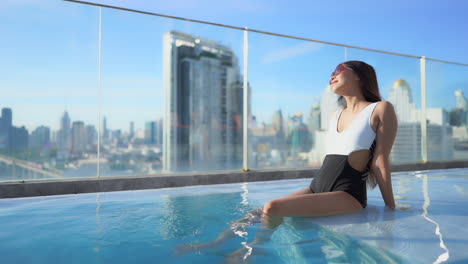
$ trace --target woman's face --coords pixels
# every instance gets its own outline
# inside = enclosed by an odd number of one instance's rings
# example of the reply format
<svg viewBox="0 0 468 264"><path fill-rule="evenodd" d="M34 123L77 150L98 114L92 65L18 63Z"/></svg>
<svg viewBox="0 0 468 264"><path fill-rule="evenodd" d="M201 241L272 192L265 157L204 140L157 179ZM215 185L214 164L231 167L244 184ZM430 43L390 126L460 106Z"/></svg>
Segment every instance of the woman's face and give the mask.
<svg viewBox="0 0 468 264"><path fill-rule="evenodd" d="M333 92L339 95L349 95L354 93L359 90L359 79L353 70L347 67L343 64L339 64L335 70L330 78L330 85Z"/></svg>

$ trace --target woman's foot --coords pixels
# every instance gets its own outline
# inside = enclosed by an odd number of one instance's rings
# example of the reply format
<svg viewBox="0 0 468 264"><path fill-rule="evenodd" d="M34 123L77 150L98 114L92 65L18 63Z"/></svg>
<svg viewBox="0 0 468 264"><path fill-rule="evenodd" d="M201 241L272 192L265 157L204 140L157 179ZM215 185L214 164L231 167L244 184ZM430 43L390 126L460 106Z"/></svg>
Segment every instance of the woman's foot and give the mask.
<svg viewBox="0 0 468 264"><path fill-rule="evenodd" d="M174 256L182 256L193 252L197 254L201 254L203 252L201 251L215 250L219 249L223 244L223 241L220 241L216 240L211 242L205 243L196 244L186 243L181 244L174 248Z"/></svg>
<svg viewBox="0 0 468 264"><path fill-rule="evenodd" d="M256 256L261 255L266 256L267 254L263 248L251 246L247 244L244 244L244 246L234 252L227 254L224 255L225 261L223 261L224 264L233 263L231 264L237 263L241 263L245 262L249 260L250 256Z"/></svg>

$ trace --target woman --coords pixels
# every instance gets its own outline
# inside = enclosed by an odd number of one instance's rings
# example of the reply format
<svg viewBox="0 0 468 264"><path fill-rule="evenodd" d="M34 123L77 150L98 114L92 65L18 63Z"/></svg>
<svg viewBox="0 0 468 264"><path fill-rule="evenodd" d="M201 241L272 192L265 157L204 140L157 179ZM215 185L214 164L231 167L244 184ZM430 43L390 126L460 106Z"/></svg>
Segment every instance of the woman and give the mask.
<svg viewBox="0 0 468 264"><path fill-rule="evenodd" d="M354 212L366 207L367 198L366 187L366 177L368 183L372 188L378 184L386 206L395 209L395 204L391 182L389 155L397 132L397 119L392 103L385 101L381 101L376 75L373 67L361 61L348 61L338 65L330 78L330 87L334 93L340 95L339 102L340 107L331 115L326 143L327 153L319 171L309 187L279 199L268 202L263 208L263 214L270 216L303 216L333 214Z"/></svg>
<svg viewBox="0 0 468 264"><path fill-rule="evenodd" d="M397 119L392 103L385 101L381 101L376 75L373 67L361 61L348 61L338 65L330 78L330 87L334 93L340 95L338 101L340 108L331 114L326 143L327 153L320 169L312 181L309 187L286 196L266 203L263 208L250 211L247 216L232 223L231 227L222 232L216 240L207 243L199 244L182 245L175 250L180 253L208 248L215 248L234 236L234 229L245 229L247 226L261 221L266 228L259 229L253 242L228 256L237 260L241 256L245 259L247 255L252 253L251 248L254 244L262 243L268 240L276 227L283 222L282 216L309 216L351 213L365 208L367 204L366 181L373 189L378 183L385 205L394 210L395 206L391 182L389 155L397 132Z"/></svg>

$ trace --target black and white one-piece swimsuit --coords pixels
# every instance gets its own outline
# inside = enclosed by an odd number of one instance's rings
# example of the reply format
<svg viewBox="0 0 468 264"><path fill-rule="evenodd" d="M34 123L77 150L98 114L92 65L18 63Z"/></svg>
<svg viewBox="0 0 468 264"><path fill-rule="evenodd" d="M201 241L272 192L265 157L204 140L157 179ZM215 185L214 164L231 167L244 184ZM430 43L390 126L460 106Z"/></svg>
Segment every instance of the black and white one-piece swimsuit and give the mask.
<svg viewBox="0 0 468 264"><path fill-rule="evenodd" d="M348 157L352 152L364 149L371 150L375 145L376 134L371 127L371 116L378 102L374 102L364 108L344 131L338 133L338 120L344 108L341 106L330 121L328 131L326 137L326 154L321 167L311 183L310 188L312 192L317 193L339 191L344 191L350 194L360 202L364 209L367 205L367 200L366 181L368 173L367 169L361 172L351 167L348 161Z"/></svg>

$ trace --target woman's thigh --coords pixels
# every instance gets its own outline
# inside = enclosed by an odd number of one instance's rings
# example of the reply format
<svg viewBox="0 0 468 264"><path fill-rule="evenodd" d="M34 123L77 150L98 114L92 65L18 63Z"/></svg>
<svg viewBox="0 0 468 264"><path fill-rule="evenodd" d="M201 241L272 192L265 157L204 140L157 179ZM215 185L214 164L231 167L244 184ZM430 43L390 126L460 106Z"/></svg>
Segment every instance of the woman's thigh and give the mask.
<svg viewBox="0 0 468 264"><path fill-rule="evenodd" d="M269 215L284 216L304 216L323 215L347 213L354 212L362 209L361 204L351 195L343 191L334 191L336 192L314 193L299 195L292 195L277 199L267 203L264 208L264 213Z"/></svg>

